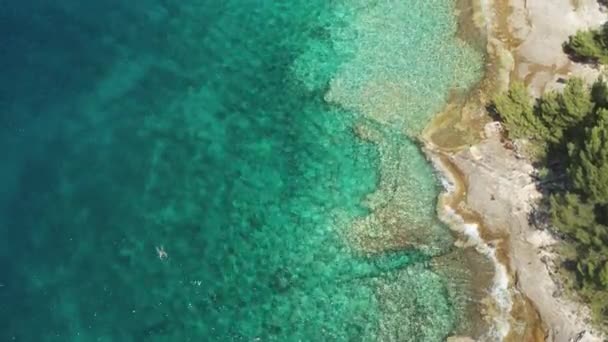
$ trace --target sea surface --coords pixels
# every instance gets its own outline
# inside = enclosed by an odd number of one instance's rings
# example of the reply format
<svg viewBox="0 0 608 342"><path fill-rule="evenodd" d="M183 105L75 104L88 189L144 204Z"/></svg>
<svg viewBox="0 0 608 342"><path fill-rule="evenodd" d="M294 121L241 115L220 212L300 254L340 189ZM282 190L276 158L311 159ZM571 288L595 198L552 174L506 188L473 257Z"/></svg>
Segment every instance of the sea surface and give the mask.
<svg viewBox="0 0 608 342"><path fill-rule="evenodd" d="M436 219L435 201L441 186L414 139L446 102L450 91L468 89L480 76L482 57L457 38L454 0L274 0L156 0L52 1L5 1L0 8L0 166L0 341L441 341L465 321L461 303L467 300L447 273L434 270L434 260L453 251L450 231Z"/></svg>

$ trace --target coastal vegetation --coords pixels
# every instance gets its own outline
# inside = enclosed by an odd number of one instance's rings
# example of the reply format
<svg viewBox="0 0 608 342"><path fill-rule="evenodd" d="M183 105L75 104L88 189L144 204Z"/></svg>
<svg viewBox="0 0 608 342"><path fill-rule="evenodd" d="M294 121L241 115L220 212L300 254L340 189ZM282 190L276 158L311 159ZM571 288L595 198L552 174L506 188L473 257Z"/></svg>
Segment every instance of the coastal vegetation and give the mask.
<svg viewBox="0 0 608 342"><path fill-rule="evenodd" d="M535 100L531 98L523 84L515 82L507 92L496 97L493 103L493 108L504 124L510 137L516 141L542 169L540 183L547 194L546 200L551 226L564 240L562 252L564 273L568 275L568 282L590 306L597 322L608 322L608 85L601 77L589 88L582 79L573 78L568 80L562 92L552 91Z"/></svg>
<svg viewBox="0 0 608 342"><path fill-rule="evenodd" d="M564 50L573 58L580 61L604 64L608 64L608 22L601 27L602 28L589 30L579 31L574 35L570 37L568 41L564 45Z"/></svg>

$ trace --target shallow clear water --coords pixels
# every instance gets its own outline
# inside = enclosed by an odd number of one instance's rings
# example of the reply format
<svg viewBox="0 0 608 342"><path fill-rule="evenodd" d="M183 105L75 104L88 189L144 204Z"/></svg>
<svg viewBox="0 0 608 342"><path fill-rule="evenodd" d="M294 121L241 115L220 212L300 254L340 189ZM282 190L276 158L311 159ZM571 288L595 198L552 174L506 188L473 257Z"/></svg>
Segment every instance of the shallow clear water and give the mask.
<svg viewBox="0 0 608 342"><path fill-rule="evenodd" d="M459 323L458 306L445 288L449 280L432 272L431 258L450 249L449 232L435 220L436 178L411 139L441 107L452 87L467 87L478 77L479 57L456 40L452 0L367 1L169 1L157 0L85 2L64 0L51 3L29 0L0 7L4 49L0 57L4 82L0 86L0 150L4 158L0 174L0 312L1 341L348 341L395 340L440 341Z"/></svg>

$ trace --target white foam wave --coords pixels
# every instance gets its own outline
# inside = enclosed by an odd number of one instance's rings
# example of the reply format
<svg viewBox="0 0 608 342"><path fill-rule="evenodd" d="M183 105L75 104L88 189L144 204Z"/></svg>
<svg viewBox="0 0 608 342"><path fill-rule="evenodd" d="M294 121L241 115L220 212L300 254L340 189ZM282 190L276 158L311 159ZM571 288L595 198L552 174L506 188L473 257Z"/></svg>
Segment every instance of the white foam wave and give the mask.
<svg viewBox="0 0 608 342"><path fill-rule="evenodd" d="M495 303L498 312L492 317L494 324L493 328L489 337L497 341L501 341L506 337L510 330L510 323L509 321L511 309L513 304L512 297L509 287L509 278L507 270L504 264L499 261L496 254L496 249L488 243L480 236L478 223L466 223L462 217L456 213L454 209L444 205L441 219L448 223L450 227L467 237L467 245L474 246L478 252L489 258L493 263L495 270L492 286L490 290L491 296Z"/></svg>
<svg viewBox="0 0 608 342"><path fill-rule="evenodd" d="M444 188L446 193L450 194L454 193L456 189L456 184L455 186L454 182L446 177L440 176L439 179L443 188Z"/></svg>

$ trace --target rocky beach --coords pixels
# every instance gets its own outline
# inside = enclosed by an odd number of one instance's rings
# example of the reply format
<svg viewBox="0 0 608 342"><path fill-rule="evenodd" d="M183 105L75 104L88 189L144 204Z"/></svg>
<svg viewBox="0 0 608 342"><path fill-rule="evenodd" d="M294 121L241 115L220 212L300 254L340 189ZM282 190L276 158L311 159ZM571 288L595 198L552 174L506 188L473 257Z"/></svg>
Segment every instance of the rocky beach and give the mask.
<svg viewBox="0 0 608 342"><path fill-rule="evenodd" d="M600 69L572 62L563 51L562 44L578 30L598 27L607 19L596 0L569 1L517 0L501 1L489 0L461 3L461 10L485 38L488 58L486 78L467 98L455 101L428 127L423 137L430 157L451 186L440 198L439 215L463 237L460 246L474 248L495 262L495 273L488 313L488 320L498 336L508 341L603 341L604 337L590 325L589 311L585 306L565 294L556 273L556 256L554 247L561 242L547 229L539 229L531 219L542 196L538 187L535 169L530 161L520 154L510 141L505 140L502 125L490 118L485 107L494 95L507 89L509 83L516 80L525 82L531 94L537 96L546 91L563 87L563 80L576 75L591 83L600 75ZM474 31L470 26L460 30L470 36Z"/></svg>

